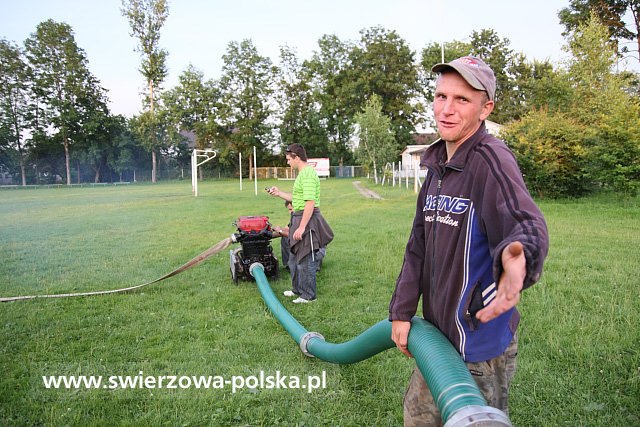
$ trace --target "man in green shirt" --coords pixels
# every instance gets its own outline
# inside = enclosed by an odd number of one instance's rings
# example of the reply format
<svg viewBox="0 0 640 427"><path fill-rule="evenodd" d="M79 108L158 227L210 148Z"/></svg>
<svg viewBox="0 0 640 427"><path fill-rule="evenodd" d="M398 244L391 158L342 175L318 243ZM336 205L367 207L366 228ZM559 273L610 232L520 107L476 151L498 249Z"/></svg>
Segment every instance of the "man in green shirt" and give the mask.
<svg viewBox="0 0 640 427"><path fill-rule="evenodd" d="M308 165L306 151L302 145L295 143L288 146L286 150L286 157L288 165L298 171L298 175L294 183L292 193L287 193L274 186L268 190L269 194L292 202L293 211L289 233L289 243L292 256L289 262L289 266L292 276L292 290L285 291L284 295L290 297L297 296L293 303L307 303L316 300L316 265L318 258L322 256L322 249L333 239L333 232L319 210L320 202L320 181L314 168Z"/></svg>

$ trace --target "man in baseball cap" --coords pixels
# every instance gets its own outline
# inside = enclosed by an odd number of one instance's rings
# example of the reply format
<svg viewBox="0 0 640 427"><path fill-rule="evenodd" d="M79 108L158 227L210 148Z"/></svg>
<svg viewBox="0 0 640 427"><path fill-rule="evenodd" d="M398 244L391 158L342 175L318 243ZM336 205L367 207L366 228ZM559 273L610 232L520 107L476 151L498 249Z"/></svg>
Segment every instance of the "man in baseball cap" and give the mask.
<svg viewBox="0 0 640 427"><path fill-rule="evenodd" d="M431 71L435 73L442 73L448 70L455 70L475 89L485 91L491 101L495 101L496 81L494 73L490 67L479 58L470 56L466 56L454 60L448 63L440 63L433 66Z"/></svg>
<svg viewBox="0 0 640 427"><path fill-rule="evenodd" d="M494 109L496 84L494 72L481 60L469 55L431 68L438 74L432 111L441 138L428 147L419 164L428 170L419 195L412 230L406 248L403 262L389 306L389 319L392 323L392 339L403 354L411 356L408 345L411 322L421 301L423 317L439 329L457 349L489 405L508 415L508 387L515 373L518 348L516 330L521 316L516 308L522 291L539 280L548 250L549 239L544 217L527 190L514 155L502 141L487 132L485 121ZM404 401L404 426L440 426L444 422L438 408L441 396L433 396L420 371L416 369L411 377Z"/></svg>

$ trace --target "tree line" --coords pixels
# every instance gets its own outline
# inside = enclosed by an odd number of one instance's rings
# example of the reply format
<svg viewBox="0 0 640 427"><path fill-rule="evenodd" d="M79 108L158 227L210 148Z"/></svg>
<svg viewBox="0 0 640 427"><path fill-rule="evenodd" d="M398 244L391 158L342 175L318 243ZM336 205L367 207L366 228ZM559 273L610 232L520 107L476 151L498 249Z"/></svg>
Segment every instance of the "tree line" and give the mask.
<svg viewBox="0 0 640 427"><path fill-rule="evenodd" d="M76 43L71 26L51 20L40 23L23 45L0 39L0 166L25 184L49 181L60 175L68 184L84 181L103 182L149 178L155 182L158 163L166 170L189 169L188 135L198 149L213 148L219 151L215 167L227 174L238 173L238 154L264 165L283 165L280 148L294 142L303 143L311 157L330 157L332 164L361 164L373 171L398 159L400 152L411 143L417 126L431 121L429 110L436 81L429 68L440 61L443 50L445 62L468 53L482 58L495 70L497 79L496 108L489 119L504 125L503 137L516 154L530 188L542 197L579 196L606 189L635 194L640 184L640 80L637 73L616 71L616 65L622 54L618 42L630 34L621 31L610 9L588 7L589 0L575 0L558 15L565 26L569 59L563 64L528 59L510 48L510 42L491 29L471 32L469 40L427 44L417 55L397 33L380 27L361 29L359 41L342 40L334 35L322 35L311 58L300 59L293 47L281 46L278 64L259 53L250 39L228 43L219 79L212 79L191 65L180 74L177 85L164 90L167 52L160 47L160 29L169 12L166 0L123 0L122 12L129 22L141 56L140 70L149 88L143 99L143 113L129 118L111 114L107 106L108 93L91 73L85 53ZM255 146L257 159L251 158Z"/></svg>

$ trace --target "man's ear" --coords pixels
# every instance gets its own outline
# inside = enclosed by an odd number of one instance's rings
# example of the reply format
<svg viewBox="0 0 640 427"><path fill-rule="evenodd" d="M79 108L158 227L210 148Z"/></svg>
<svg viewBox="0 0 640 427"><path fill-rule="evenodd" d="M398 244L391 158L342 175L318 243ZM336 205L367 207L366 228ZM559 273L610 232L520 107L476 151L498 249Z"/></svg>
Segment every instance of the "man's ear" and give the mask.
<svg viewBox="0 0 640 427"><path fill-rule="evenodd" d="M485 102L482 108L480 116L481 120L485 120L490 114L493 111L494 107L494 101L490 100L486 102Z"/></svg>

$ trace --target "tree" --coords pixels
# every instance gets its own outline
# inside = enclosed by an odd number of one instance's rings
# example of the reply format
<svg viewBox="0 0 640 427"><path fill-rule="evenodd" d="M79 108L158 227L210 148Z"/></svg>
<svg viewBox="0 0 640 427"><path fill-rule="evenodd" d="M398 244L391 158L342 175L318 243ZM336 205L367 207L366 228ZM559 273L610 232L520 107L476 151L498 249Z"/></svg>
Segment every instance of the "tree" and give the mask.
<svg viewBox="0 0 640 427"><path fill-rule="evenodd" d="M349 102L346 87L348 78L345 72L349 62L349 53L352 48L351 43L343 42L335 35L323 35L318 42L319 50L314 52L312 58L304 63L304 67L308 69L312 76L311 83L314 101L319 105L318 118L320 125L325 130L329 143L329 154L331 158L336 159L340 165L350 161L353 155L349 143L352 134L353 112L349 113Z"/></svg>
<svg viewBox="0 0 640 427"><path fill-rule="evenodd" d="M160 31L168 16L168 5L166 0L122 0L122 14L128 18L131 29L131 36L138 38L139 45L136 50L142 54L142 61L140 71L146 80L148 91L148 111L152 117L155 113L155 106L156 94L167 75L166 60L168 53L159 47ZM157 162L156 157L157 140L153 139L147 143L152 155L152 182L157 182L156 171ZM144 122L152 125L157 122L152 118ZM146 132L151 138L155 138L156 132Z"/></svg>
<svg viewBox="0 0 640 427"><path fill-rule="evenodd" d="M144 164L148 162L148 155L136 138L134 129L136 125L136 117L128 120L122 116L115 116L113 119L113 145L115 149L108 154L107 163L119 176L119 180L122 181L124 176L130 176L132 181L136 182L136 170L139 164ZM131 175L126 175L128 171Z"/></svg>
<svg viewBox="0 0 640 427"><path fill-rule="evenodd" d="M563 99L552 108L546 107L531 112L505 129L503 136L512 147L521 164L525 179L531 188L546 196L581 196L604 188L627 194L636 194L640 186L640 103L636 97L627 93L628 82L624 81L624 75L616 74L611 71L616 60L616 50L608 35L607 28L593 15L590 20L578 26L569 40L566 48L572 56L567 65L567 70L554 76Z"/></svg>
<svg viewBox="0 0 640 427"><path fill-rule="evenodd" d="M421 106L414 105L414 101L420 92L418 75L414 62L414 53L403 39L394 31L388 31L378 26L360 31L361 37L360 43L351 50L349 65L346 70L348 84L346 88L347 94L347 106L351 108L350 115L354 114L362 109L366 101L377 95L381 104L382 111L391 121L391 125L396 139L397 153L409 144L421 111Z"/></svg>
<svg viewBox="0 0 640 427"><path fill-rule="evenodd" d="M510 41L506 38L501 38L493 29L485 29L478 31L473 31L470 37L470 42L455 41L444 43L444 62L449 62L457 58L469 55L479 57L491 67L496 77L496 105L490 119L502 124L517 118L522 95L518 92L515 81L515 68L521 64L516 63L516 59L524 60L524 56L517 56L509 47ZM434 64L442 62L442 48L440 44L432 43L423 50L421 64L425 72L425 82L427 99L432 100L435 87L436 74L430 71Z"/></svg>
<svg viewBox="0 0 640 427"><path fill-rule="evenodd" d="M163 93L162 98L165 107L167 120L171 122L174 131L186 130L196 133L196 147L200 149L206 148L211 144L217 133L216 129L220 95L219 89L212 80L205 81L203 73L191 65L179 76L179 85Z"/></svg>
<svg viewBox="0 0 640 427"><path fill-rule="evenodd" d="M82 134L84 125L88 122L95 111L106 109L106 97L96 78L89 71L84 51L77 46L71 27L66 24L48 20L38 25L36 31L25 41L26 55L33 71L33 87L34 97L41 101L44 116L38 118L39 122L37 126L43 129L50 127L54 129L57 138L64 147L64 153L67 185L71 185L70 160L70 147Z"/></svg>
<svg viewBox="0 0 640 427"><path fill-rule="evenodd" d="M436 75L431 72L431 68L435 65L442 62L449 62L457 58L471 54L472 48L471 44L464 42L455 40L450 42L445 42L444 46L439 43L430 43L422 50L420 64L422 71L421 76L422 82L423 94L428 100L433 100L434 96Z"/></svg>
<svg viewBox="0 0 640 427"><path fill-rule="evenodd" d="M514 66L515 68L515 55L513 51L509 46L511 42L506 38L500 38L498 34L492 29L486 29L479 31L473 31L471 37L472 55L479 57L489 65L494 72L496 79L496 93L495 98L496 102L494 110L491 115L492 120L502 124L507 123L517 117L517 111L519 110L517 93L519 93L515 85Z"/></svg>
<svg viewBox="0 0 640 427"><path fill-rule="evenodd" d="M285 46L281 47L280 54L281 63L279 69L277 105L281 105L281 122L279 129L281 141L284 146L297 142L303 145L309 157L327 157L329 153L329 141L326 131L321 125L321 117L318 104L316 100L312 86L313 75L310 69L299 62L295 51Z"/></svg>
<svg viewBox="0 0 640 427"><path fill-rule="evenodd" d="M274 89L275 71L272 66L270 59L259 55L251 40L246 39L241 42L230 42L227 49L227 53L223 56L223 73L219 82L221 93L221 121L224 129L216 140L216 145L220 150L220 161L235 164L238 152L247 157L252 158L252 150L255 146L257 154L260 158L268 151L272 138L271 131L272 127L268 121L272 113L270 106L270 98Z"/></svg>
<svg viewBox="0 0 640 427"><path fill-rule="evenodd" d="M356 150L356 156L369 170L373 170L375 182L379 182L377 174L378 167L384 165L389 162L394 162L397 155L397 149L393 132L392 127L391 119L383 114L381 101L379 96L374 95L367 102L362 112L356 114L355 119L358 126L358 137L359 141Z"/></svg>
<svg viewBox="0 0 640 427"><path fill-rule="evenodd" d="M0 128L5 129L5 141L8 148L16 153L21 175L22 185L26 186L26 175L25 168L26 148L23 133L27 128L29 109L29 68L24 59L23 53L18 46L3 39L0 43Z"/></svg>
<svg viewBox="0 0 640 427"><path fill-rule="evenodd" d="M625 47L618 49L621 40L628 40L635 41L637 49L634 49L636 54L635 56L640 62L640 1L636 0L570 0L569 7L563 8L558 14L560 21L565 27L565 31L563 35L567 36L578 29L580 25L585 23L590 20L592 12L607 29L609 38L615 40L615 49L624 55L632 51ZM624 18L628 11L631 14L633 21L629 26L625 23Z"/></svg>
<svg viewBox="0 0 640 427"><path fill-rule="evenodd" d="M75 155L80 165L80 162L90 167L93 173L93 183L99 183L103 178L103 173L108 167L108 158L113 156L116 149L115 138L119 129L117 118L110 116L105 107L105 110L95 110L84 127L78 141ZM78 183L81 183L81 174L80 167L78 164Z"/></svg>
<svg viewBox="0 0 640 427"><path fill-rule="evenodd" d="M612 72L616 59L616 48L609 38L606 28L593 13L590 20L579 25L569 41L567 49L573 54L568 66L568 71L574 90L572 114L583 123L596 131L593 136L585 140L585 147L588 151L590 167L590 176L602 186L621 192L634 194L640 186L640 135L637 131L640 127L640 103L637 98L625 91L627 84L624 74L616 74Z"/></svg>
<svg viewBox="0 0 640 427"><path fill-rule="evenodd" d="M513 82L512 90L509 96L509 109L504 113L508 115L510 120L518 120L532 110L545 108L549 111L565 110L571 101L571 91L567 80L563 75L563 71L555 68L548 60L541 61L535 60L530 63L523 54L517 54L512 65ZM502 102L506 101L503 96Z"/></svg>
<svg viewBox="0 0 640 427"><path fill-rule="evenodd" d="M510 41L506 38L501 38L493 29L484 29L479 31L473 31L470 37L470 42L452 41L444 44L444 62L449 62L459 57L470 55L479 57L491 67L496 77L496 106L489 119L504 124L519 119L533 107L549 100L539 98L552 91L556 82L554 66L548 61L537 61L529 62L523 53L515 53L510 47ZM432 100L435 87L436 74L430 71L434 64L442 62L442 45L433 43L423 49L421 63L424 94L427 100Z"/></svg>

